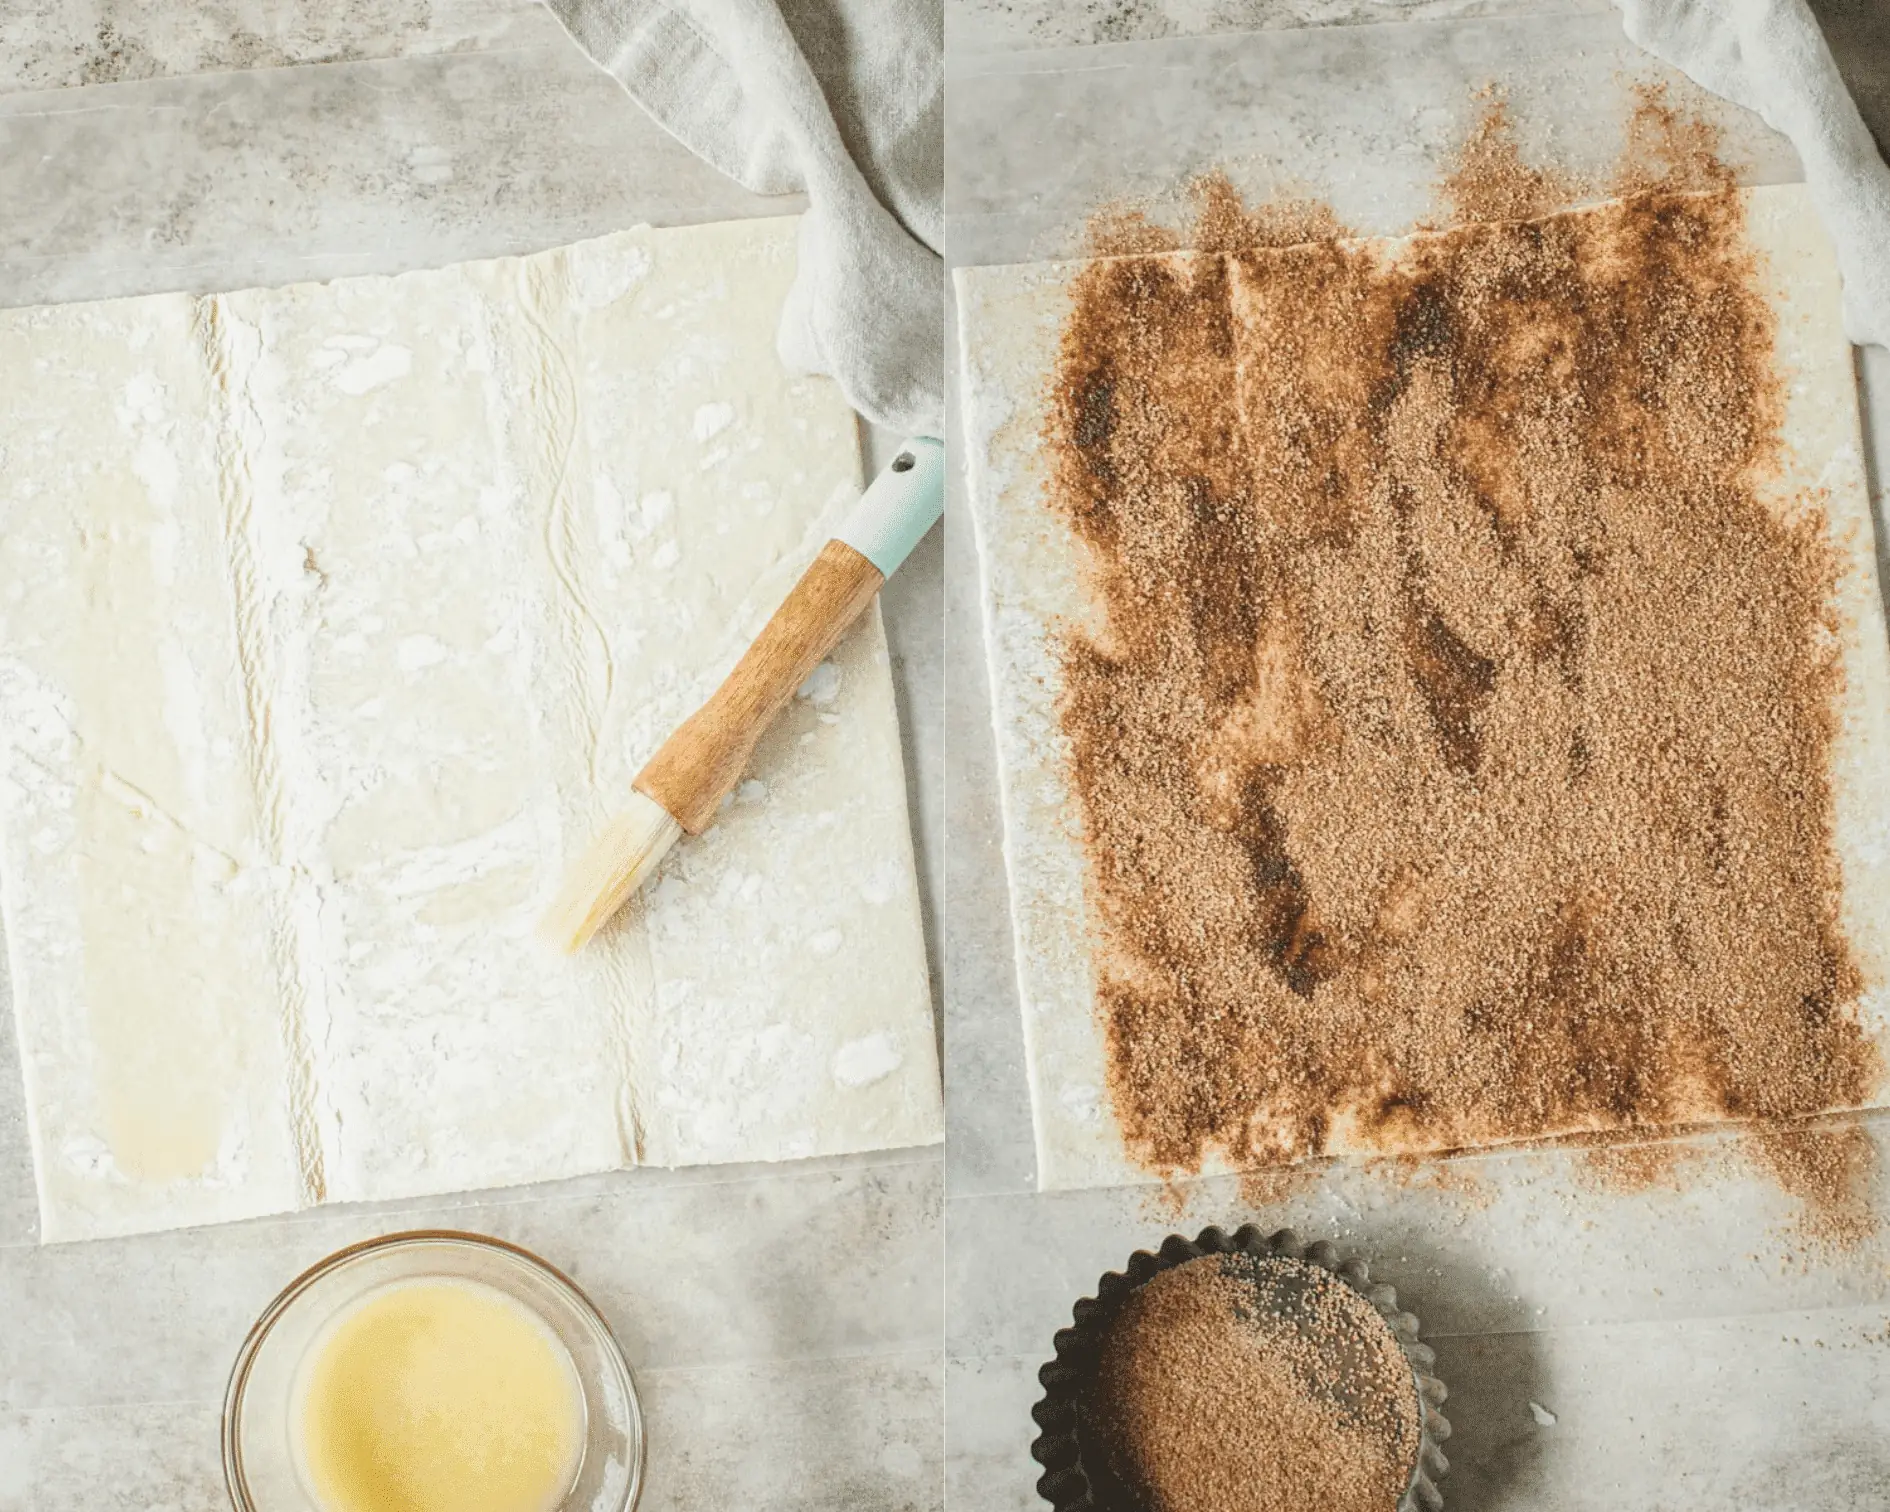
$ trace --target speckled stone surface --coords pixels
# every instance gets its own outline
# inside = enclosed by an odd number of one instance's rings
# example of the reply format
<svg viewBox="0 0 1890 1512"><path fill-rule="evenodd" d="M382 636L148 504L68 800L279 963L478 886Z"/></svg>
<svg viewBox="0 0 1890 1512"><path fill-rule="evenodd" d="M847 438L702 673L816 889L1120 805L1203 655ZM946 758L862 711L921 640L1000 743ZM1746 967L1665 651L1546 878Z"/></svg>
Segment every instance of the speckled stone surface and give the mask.
<svg viewBox="0 0 1890 1512"><path fill-rule="evenodd" d="M1045 1194L1036 1191L979 605L979 563L957 474L947 511L947 1037L947 1504L956 1512L1025 1512L1037 1506L1030 1411L1053 1333L1102 1274L1171 1232L1249 1221L1331 1239L1364 1256L1423 1319L1451 1394L1446 1505L1476 1512L1702 1512L1747 1505L1843 1512L1890 1502L1890 1237L1880 1232L1846 1249L1824 1245L1737 1135L1666 1141L1650 1188L1626 1192L1577 1151L1493 1154L1417 1167L1340 1166L1265 1190L1229 1178ZM949 0L947 250L954 265L1034 260L1073 250L1089 209L1128 196L1170 210L1187 175L1223 163L1250 193L1287 185L1332 198L1355 224L1387 232L1427 208L1438 162L1474 109L1468 92L1487 81L1508 84L1524 144L1600 164L1612 154L1626 82L1661 72L1632 49L1606 8L1583 3L1495 6L1481 19L1437 19L1445 6L1167 3L1053 6L1025 0ZM1890 461L1890 353L1857 355L1881 570L1885 470ZM1791 149L1752 118L1719 111L1749 183L1797 178ZM1858 0L1817 1L1851 17L1840 57L1853 81L1890 77L1890 37ZM1878 1152L1868 1207L1890 1216L1890 1121L1872 1114L1852 1125Z"/></svg>
<svg viewBox="0 0 1890 1512"><path fill-rule="evenodd" d="M225 1506L216 1429L227 1367L254 1314L301 1268L345 1242L403 1228L441 1224L491 1232L528 1245L577 1276L606 1313L634 1367L652 1432L644 1508L931 1509L941 1505L941 1159L936 1149L695 1172L638 1171L491 1194L335 1210L129 1240L40 1248L9 1007L0 1012L0 1512L209 1512ZM0 307L176 289L212 290L405 269L550 246L646 221L670 225L795 211L798 202L752 197L692 157L580 55L530 0L213 0L207 4L26 0L0 10ZM942 873L941 533L934 531L883 595L934 964ZM868 435L869 469L888 459L897 438Z"/></svg>
<svg viewBox="0 0 1890 1512"><path fill-rule="evenodd" d="M344 0L323 6L310 0L212 0L203 4L129 5L120 0L14 0L0 17L0 86L10 90L109 84L196 73L404 58L430 53L483 49L558 36L556 21L538 6L518 0Z"/></svg>
<svg viewBox="0 0 1890 1512"><path fill-rule="evenodd" d="M1120 42L1269 29L1363 25L1392 21L1437 20L1505 16L1515 17L1605 11L1610 0L946 0L948 46L957 53Z"/></svg>

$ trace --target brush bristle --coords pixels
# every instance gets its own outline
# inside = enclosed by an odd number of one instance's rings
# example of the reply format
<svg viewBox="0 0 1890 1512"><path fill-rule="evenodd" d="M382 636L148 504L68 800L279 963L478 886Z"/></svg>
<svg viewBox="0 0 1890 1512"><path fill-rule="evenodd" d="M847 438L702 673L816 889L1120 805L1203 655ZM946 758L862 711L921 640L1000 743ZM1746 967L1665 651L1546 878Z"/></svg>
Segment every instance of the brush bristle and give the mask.
<svg viewBox="0 0 1890 1512"><path fill-rule="evenodd" d="M567 955L579 951L647 879L682 832L679 822L660 805L634 789L629 807L608 824L568 872L562 888L540 922L539 933L548 944Z"/></svg>

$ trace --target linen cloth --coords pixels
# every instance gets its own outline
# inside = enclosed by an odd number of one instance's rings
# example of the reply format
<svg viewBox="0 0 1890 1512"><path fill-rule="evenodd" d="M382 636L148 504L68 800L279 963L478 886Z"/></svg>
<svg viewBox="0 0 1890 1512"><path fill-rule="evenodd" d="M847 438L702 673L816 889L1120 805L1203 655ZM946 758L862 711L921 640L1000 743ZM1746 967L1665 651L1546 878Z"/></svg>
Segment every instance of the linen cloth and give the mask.
<svg viewBox="0 0 1890 1512"><path fill-rule="evenodd" d="M1800 157L1815 206L1835 246L1842 282L1845 332L1853 343L1890 346L1890 171L1841 76L1821 26L1805 0L1616 0L1629 38L1710 91L1754 111L1791 140Z"/></svg>
<svg viewBox="0 0 1890 1512"><path fill-rule="evenodd" d="M697 154L757 194L805 193L810 201L799 231L799 265L779 327L778 350L791 369L832 375L861 414L898 432L936 436L942 431L942 15L938 0L547 0L548 6L582 48L667 129Z"/></svg>

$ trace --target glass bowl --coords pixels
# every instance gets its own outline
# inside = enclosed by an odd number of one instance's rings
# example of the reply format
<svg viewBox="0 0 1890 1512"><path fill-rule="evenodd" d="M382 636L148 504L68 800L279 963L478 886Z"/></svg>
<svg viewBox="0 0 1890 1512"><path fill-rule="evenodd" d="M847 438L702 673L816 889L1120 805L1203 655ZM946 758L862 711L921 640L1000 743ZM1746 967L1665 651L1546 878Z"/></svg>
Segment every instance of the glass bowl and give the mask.
<svg viewBox="0 0 1890 1512"><path fill-rule="evenodd" d="M397 1282L426 1279L462 1279L495 1288L532 1312L553 1332L569 1353L582 1389L585 1409L584 1449L573 1487L559 1507L565 1512L631 1512L640 1494L644 1457L644 1435L640 1407L627 1365L604 1320L578 1287L553 1267L525 1250L492 1238L449 1230L397 1233L348 1247L318 1263L291 1283L262 1314L239 1351L227 1390L222 1423L222 1452L226 1483L235 1512L325 1512L303 1481L292 1442L293 1401L298 1372L312 1344L338 1315L372 1291Z"/></svg>

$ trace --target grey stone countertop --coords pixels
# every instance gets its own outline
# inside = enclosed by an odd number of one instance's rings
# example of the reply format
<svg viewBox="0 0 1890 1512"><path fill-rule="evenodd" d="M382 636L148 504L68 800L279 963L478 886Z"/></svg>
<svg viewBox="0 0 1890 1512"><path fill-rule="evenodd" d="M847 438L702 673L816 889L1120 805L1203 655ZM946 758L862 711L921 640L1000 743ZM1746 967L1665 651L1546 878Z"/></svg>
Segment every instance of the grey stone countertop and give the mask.
<svg viewBox="0 0 1890 1512"><path fill-rule="evenodd" d="M1034 1506L1036 1372L1073 1303L1136 1250L1210 1223L1291 1226L1365 1256L1422 1321L1452 1395L1446 1506L1473 1512L1704 1512L1742 1506L1835 1512L1890 1504L1890 1238L1881 1231L1849 1247L1825 1246L1735 1133L1671 1140L1672 1182L1624 1190L1576 1151L1510 1151L1418 1165L1337 1165L1269 1195L1229 1179L1039 1194L1016 991L979 602L979 565L959 470L948 489L946 559L947 807L947 1504L957 1512L1023 1512ZM1074 253L1085 215L1105 201L1139 197L1162 212L1188 175L1221 165L1253 196L1281 186L1331 199L1347 224L1394 233L1426 210L1439 166L1470 120L1477 86L1506 85L1524 150L1600 167L1618 148L1628 81L1657 77L1716 116L1751 183L1797 179L1796 155L1752 117L1698 97L1627 43L1606 4L1519 0L948 0L947 249L953 265L1028 261ZM1822 0L1838 54L1882 140L1890 140L1890 18L1875 0ZM1881 547L1884 464L1890 460L1890 353L1857 354ZM1890 1215L1890 1119L1858 1120L1879 1154L1867 1196L1875 1213Z"/></svg>
<svg viewBox="0 0 1890 1512"><path fill-rule="evenodd" d="M941 1153L935 1148L769 1166L636 1172L418 1203L325 1209L287 1218L75 1246L39 1247L11 1012L0 997L0 1512L211 1512L227 1506L218 1457L218 1419L229 1363L255 1315L296 1272L341 1245L395 1229L442 1226L481 1230L528 1246L574 1275L606 1313L634 1368L650 1427L645 1509L934 1509L941 1503ZM0 307L178 289L221 289L405 269L538 249L646 221L663 225L797 211L799 202L753 197L694 158L590 65L533 0L162 0L7 0L0 16ZM941 532L934 531L885 592L930 934L937 940L942 789ZM870 465L888 455L887 436L869 436Z"/></svg>

